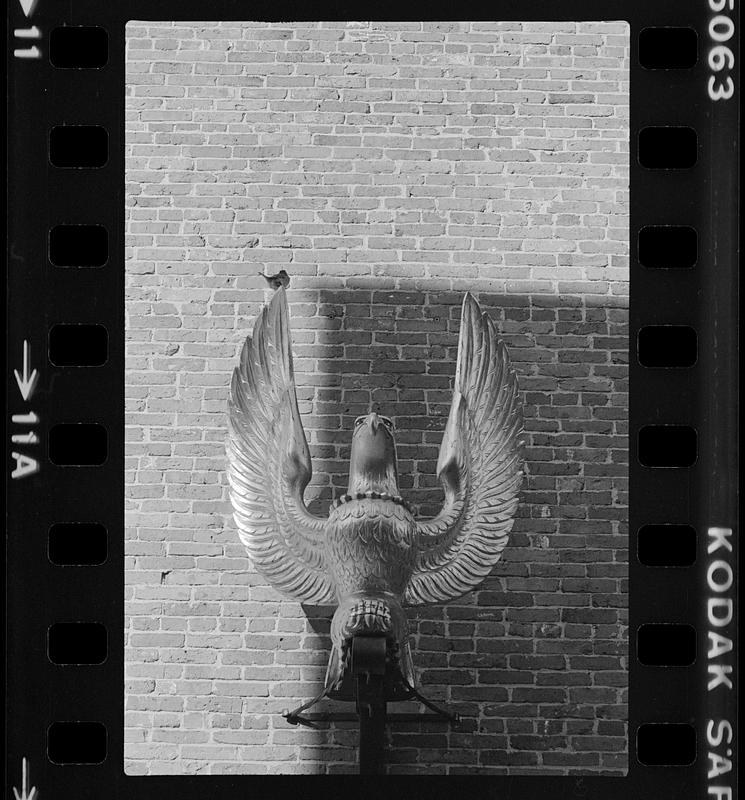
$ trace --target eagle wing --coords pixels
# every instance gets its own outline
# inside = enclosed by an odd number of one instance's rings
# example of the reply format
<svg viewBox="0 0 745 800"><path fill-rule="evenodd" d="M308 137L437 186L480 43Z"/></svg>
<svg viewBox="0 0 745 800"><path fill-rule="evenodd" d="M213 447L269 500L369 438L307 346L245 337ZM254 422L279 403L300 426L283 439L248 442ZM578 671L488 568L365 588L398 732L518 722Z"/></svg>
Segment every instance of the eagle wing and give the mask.
<svg viewBox="0 0 745 800"><path fill-rule="evenodd" d="M255 567L278 590L302 602L318 604L335 604L336 596L333 580L326 566L323 542L326 519L312 515L305 506L303 494L312 474L310 455L299 413L294 380L288 306L284 288L279 288L256 320L252 336L248 336L242 349L239 366L233 372L229 401L227 449L229 493L240 538L247 549Z"/></svg>
<svg viewBox="0 0 745 800"><path fill-rule="evenodd" d="M417 561L404 595L404 601L410 605L443 602L456 598L474 588L488 575L504 548L513 523L522 476L520 455L522 422L516 375L510 366L507 350L489 316L482 312L476 300L468 292L463 303L453 399L438 459L438 476L445 490L445 503L437 517L418 523Z"/></svg>

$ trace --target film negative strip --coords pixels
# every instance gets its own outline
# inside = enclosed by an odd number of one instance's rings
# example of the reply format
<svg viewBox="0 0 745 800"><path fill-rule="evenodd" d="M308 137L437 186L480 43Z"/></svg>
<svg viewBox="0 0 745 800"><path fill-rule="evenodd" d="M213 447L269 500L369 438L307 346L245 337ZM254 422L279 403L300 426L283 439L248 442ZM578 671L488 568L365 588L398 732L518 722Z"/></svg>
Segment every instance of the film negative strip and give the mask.
<svg viewBox="0 0 745 800"><path fill-rule="evenodd" d="M299 789L282 776L321 775L351 792L399 792L404 786L346 782L356 774L443 776L425 791L527 798L737 798L738 311L739 7L734 0L602 2L377 5L374 9L333 4L142 2L14 0L9 5L8 489L7 792L20 800L49 796L269 796Z"/></svg>

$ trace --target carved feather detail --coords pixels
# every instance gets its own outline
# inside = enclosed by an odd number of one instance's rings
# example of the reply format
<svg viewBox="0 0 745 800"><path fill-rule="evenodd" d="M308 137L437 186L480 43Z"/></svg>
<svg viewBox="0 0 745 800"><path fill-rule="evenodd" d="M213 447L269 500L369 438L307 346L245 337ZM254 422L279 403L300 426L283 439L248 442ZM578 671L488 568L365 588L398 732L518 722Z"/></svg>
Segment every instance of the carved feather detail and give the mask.
<svg viewBox="0 0 745 800"><path fill-rule="evenodd" d="M499 338L493 322L469 293L463 303L453 400L438 459L438 476L445 490L445 504L436 518L418 523L416 564L404 595L404 601L410 605L449 601L473 589L488 575L504 548L513 523L522 476L520 452L522 421L516 376L510 365L506 347Z"/></svg>
<svg viewBox="0 0 745 800"><path fill-rule="evenodd" d="M279 288L256 321L252 336L248 336L241 352L240 363L233 373L228 407L229 417L227 447L229 492L240 537L257 569L279 590L303 603L336 604L336 591L326 563L324 533L327 520L310 514L302 496L312 474L310 456L298 408L292 362L288 304L284 288Z"/></svg>

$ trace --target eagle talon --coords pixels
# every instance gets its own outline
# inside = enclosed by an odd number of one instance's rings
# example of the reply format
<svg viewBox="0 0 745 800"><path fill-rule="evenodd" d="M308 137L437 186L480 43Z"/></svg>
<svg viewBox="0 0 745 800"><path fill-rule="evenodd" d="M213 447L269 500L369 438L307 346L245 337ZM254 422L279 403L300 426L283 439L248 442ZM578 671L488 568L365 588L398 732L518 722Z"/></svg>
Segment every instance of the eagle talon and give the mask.
<svg viewBox="0 0 745 800"><path fill-rule="evenodd" d="M300 714L315 705L328 695L329 689L325 688L320 694L290 712L286 709L282 711L282 716L290 725L302 725L314 728L319 727L314 723Z"/></svg>
<svg viewBox="0 0 745 800"><path fill-rule="evenodd" d="M281 715L286 719L288 723L295 726L299 725L315 729L319 729L320 726L314 722L300 715L285 714Z"/></svg>

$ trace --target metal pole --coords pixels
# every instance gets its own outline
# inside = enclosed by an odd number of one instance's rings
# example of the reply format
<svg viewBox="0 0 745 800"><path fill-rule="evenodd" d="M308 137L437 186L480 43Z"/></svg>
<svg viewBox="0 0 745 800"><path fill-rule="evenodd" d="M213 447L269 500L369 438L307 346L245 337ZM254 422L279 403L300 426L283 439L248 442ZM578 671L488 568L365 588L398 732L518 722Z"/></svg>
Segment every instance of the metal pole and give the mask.
<svg viewBox="0 0 745 800"><path fill-rule="evenodd" d="M373 637L354 637L352 645L352 671L355 679L356 701L360 729L359 738L359 775L376 775L383 774L385 741L386 705L384 680L385 672L386 638L378 636Z"/></svg>

